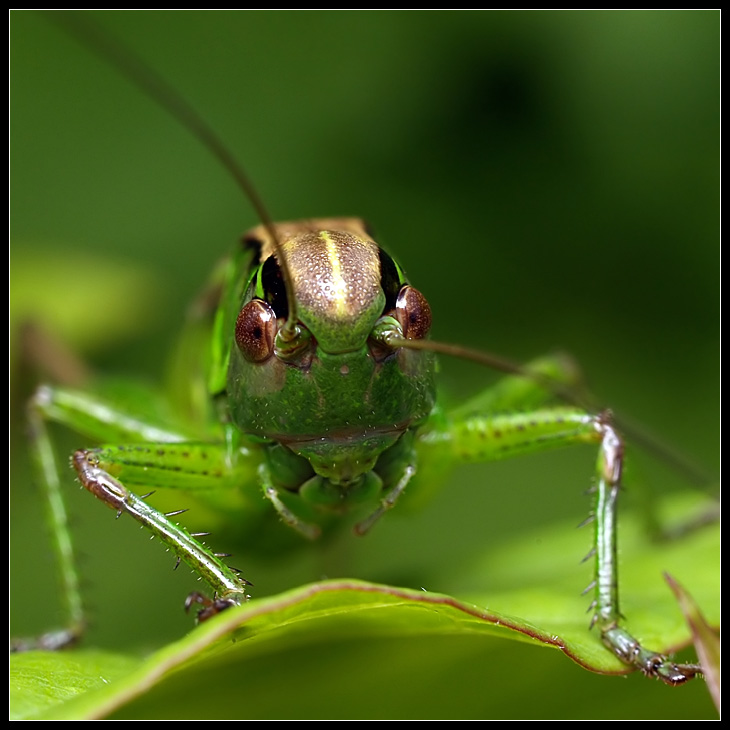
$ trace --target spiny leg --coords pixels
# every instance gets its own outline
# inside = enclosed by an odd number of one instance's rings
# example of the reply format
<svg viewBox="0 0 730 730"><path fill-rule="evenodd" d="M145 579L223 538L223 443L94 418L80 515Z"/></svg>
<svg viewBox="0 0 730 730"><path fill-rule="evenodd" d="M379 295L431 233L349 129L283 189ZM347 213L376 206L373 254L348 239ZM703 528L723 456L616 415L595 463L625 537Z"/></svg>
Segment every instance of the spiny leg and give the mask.
<svg viewBox="0 0 730 730"><path fill-rule="evenodd" d="M245 600L245 581L216 554L195 539L205 533L191 534L171 521L172 514L165 515L150 506L127 487L163 487L208 493L211 487L230 491L254 479L261 455L237 447L234 440L225 439L220 443L186 443L189 435L144 417L130 416L127 406L116 406L115 402L80 391L46 385L39 387L28 406L31 454L48 509L52 540L60 572L66 627L33 639L11 642L12 650L57 649L72 645L80 638L86 625L85 614L59 472L47 426L49 422L59 423L98 441L119 437L134 441L133 445L76 452L74 462L82 485L118 512L126 512L149 529L211 583L216 595L202 610L203 618L225 606ZM194 468L201 459L205 460L205 467Z"/></svg>
<svg viewBox="0 0 730 730"><path fill-rule="evenodd" d="M628 632L619 625L621 617L619 609L617 563L617 508L624 448L620 438L606 417L601 415L596 421L596 428L602 435L601 448L597 465L597 475L595 513L595 599L591 605L595 612L591 623L600 629L603 643L619 658L626 663L637 667L648 676L656 677L671 685L681 684L701 673L701 666L693 664L676 664L663 655L646 649Z"/></svg>
<svg viewBox="0 0 730 730"><path fill-rule="evenodd" d="M619 625L621 617L619 609L617 555L617 507L623 461L624 445L605 414L595 419L595 428L601 435L601 444L597 466L595 517L595 570L596 578L593 622L600 630L603 643L622 661L638 668L648 676L656 677L671 685L681 684L701 673L701 666L693 664L676 664L663 655L646 649L635 638Z"/></svg>
<svg viewBox="0 0 730 730"><path fill-rule="evenodd" d="M595 579L589 588L594 590L594 599L591 605L594 615L591 625L600 629L602 642L621 660L651 676L673 685L680 684L701 673L701 667L693 664L676 664L664 655L645 649L620 623L622 617L619 610L617 544L617 507L624 457L624 445L608 413L593 415L576 408L561 407L541 409L528 413L482 415L460 411L457 418L435 422L432 428L424 430L416 445L424 463L442 458L448 461L488 461L580 443L599 443L599 453L596 468L595 504L592 516L595 520L595 540L594 545Z"/></svg>
<svg viewBox="0 0 730 730"><path fill-rule="evenodd" d="M128 514L169 547L202 578L211 586L221 609L227 606L243 603L246 599L245 586L250 584L240 577L238 570L227 565L221 560L228 555L214 553L201 543L185 529L171 520L179 511L164 514L153 508L109 473L110 468L120 465L109 457L110 449L79 450L72 457L81 485L115 511ZM175 452L175 447L190 450L196 445L186 444L166 445L165 453ZM165 463L161 455L155 465L164 468ZM150 469L150 462L145 462L145 469ZM130 462L134 466L143 466ZM131 464L127 458L126 465Z"/></svg>

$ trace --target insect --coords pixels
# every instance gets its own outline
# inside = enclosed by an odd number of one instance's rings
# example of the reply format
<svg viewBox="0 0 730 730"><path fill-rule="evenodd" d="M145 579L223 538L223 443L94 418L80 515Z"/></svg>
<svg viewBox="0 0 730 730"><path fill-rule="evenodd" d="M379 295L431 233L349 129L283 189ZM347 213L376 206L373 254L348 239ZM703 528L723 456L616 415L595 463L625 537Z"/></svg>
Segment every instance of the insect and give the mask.
<svg viewBox="0 0 730 730"><path fill-rule="evenodd" d="M467 255L467 259L468 261L468 257ZM452 339L454 338L450 338L448 339Z"/></svg>

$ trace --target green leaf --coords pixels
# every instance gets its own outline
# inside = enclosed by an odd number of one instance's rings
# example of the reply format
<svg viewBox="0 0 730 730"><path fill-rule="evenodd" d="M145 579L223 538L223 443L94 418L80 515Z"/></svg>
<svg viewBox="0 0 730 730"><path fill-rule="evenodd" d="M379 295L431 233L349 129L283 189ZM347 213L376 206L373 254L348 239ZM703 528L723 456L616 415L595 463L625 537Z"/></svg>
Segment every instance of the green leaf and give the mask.
<svg viewBox="0 0 730 730"><path fill-rule="evenodd" d="M75 697L88 697L97 689L130 673L139 662L135 657L127 657L91 650L74 652L31 652L13 655L11 659L10 698L10 720L31 719L43 716L48 710L53 716L59 707L71 702Z"/></svg>
<svg viewBox="0 0 730 730"><path fill-rule="evenodd" d="M675 690L639 677L641 701L628 699L625 689L616 705L587 705L582 682L589 677L603 683L596 697L610 698L617 688L609 678L592 677L553 652L538 652L539 647L556 649L593 672L616 674L629 671L603 648L595 632L589 632L585 598L577 595L575 579L564 572L586 535L561 523L517 540L497 556L484 556L468 568L481 573L484 589L469 600L429 592L350 580L334 580L307 585L227 611L145 658L84 650L54 654L32 653L11 657L11 717L15 719L173 718L238 719L408 719L579 716L638 716L697 696L690 687ZM711 624L719 625L719 527L701 529L675 542L658 545L644 537L638 521L627 518L622 523L623 555L622 607L631 630L654 650L669 651L689 642L688 629L661 574L663 569L684 577ZM699 503L696 497L673 499L669 513L685 515ZM662 705L655 705L646 697L657 688ZM566 697L562 712L554 706L559 697ZM570 673L564 684L555 680L566 670ZM543 684L556 696L545 698Z"/></svg>

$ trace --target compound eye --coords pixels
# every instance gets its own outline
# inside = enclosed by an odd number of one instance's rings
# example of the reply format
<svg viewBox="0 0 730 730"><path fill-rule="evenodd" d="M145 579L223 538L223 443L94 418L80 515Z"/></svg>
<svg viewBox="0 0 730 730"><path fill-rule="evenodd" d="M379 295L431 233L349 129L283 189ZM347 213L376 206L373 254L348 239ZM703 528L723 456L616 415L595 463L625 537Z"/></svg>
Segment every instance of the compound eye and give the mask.
<svg viewBox="0 0 730 730"><path fill-rule="evenodd" d="M271 306L259 299L254 299L243 306L237 318L235 329L235 336L236 344L246 360L257 363L267 360L274 352L274 343L276 331L276 316Z"/></svg>
<svg viewBox="0 0 730 730"><path fill-rule="evenodd" d="M408 339L423 339L429 332L432 320L430 307L425 297L417 290L408 284L401 288L396 301L396 317L403 331L403 335Z"/></svg>

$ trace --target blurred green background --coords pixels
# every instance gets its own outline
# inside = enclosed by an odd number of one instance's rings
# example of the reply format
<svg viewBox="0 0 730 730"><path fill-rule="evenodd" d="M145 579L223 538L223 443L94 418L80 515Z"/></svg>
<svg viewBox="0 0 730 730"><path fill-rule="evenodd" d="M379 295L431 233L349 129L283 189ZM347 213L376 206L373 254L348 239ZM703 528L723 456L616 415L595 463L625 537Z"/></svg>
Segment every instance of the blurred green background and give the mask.
<svg viewBox="0 0 730 730"><path fill-rule="evenodd" d="M101 12L94 15L163 74L206 116L244 162L275 219L357 214L367 219L432 303L435 339L465 343L523 360L560 347L577 356L598 399L637 420L712 471L719 458L719 259L720 11L285 11ZM189 302L214 263L256 219L247 202L206 151L129 83L35 13L10 12L10 229L11 339L20 318L40 319L102 370L156 378ZM499 550L500 536L566 517L581 521L588 506L582 495L595 457L590 449L459 471L431 505L416 514L390 515L366 540L347 545L352 576L457 591L451 568L475 550ZM119 521L68 482L95 622L89 641L112 648L161 645L190 627L179 607L194 579L169 569L171 558L123 519ZM713 716L702 685L673 692L635 676L623 681L587 675L558 654L506 643L495 676L479 676L496 694L545 692L532 709L517 703L514 716L673 717ZM11 635L38 632L59 612L38 499L27 470L21 409L29 387L11 361L10 600ZM313 578L311 559L276 561L242 554L237 559L262 595ZM443 387L455 402L493 381L495 375L470 364L442 361ZM658 489L683 487L677 476L648 459L643 468ZM479 699L453 703L486 718ZM85 446L70 437L63 448ZM134 284L121 276L131 266Z"/></svg>

